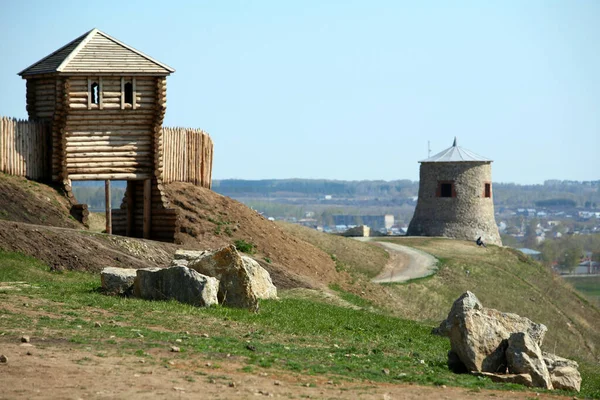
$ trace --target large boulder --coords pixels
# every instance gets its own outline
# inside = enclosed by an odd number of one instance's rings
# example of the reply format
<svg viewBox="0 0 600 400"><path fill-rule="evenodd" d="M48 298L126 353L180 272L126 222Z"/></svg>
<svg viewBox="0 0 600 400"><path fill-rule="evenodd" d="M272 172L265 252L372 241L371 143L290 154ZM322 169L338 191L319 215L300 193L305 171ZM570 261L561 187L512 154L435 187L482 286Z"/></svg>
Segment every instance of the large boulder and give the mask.
<svg viewBox="0 0 600 400"><path fill-rule="evenodd" d="M217 250L205 252L187 262L189 267L202 274L217 278L220 282L218 297L220 302L226 305L254 310L258 309L258 299L277 298L276 290L267 271L250 258L239 254L234 246L228 246Z"/></svg>
<svg viewBox="0 0 600 400"><path fill-rule="evenodd" d="M519 374L530 374L534 386L552 390L553 386L551 380L548 370L540 349L536 342L525 332L518 332L510 335L508 342L508 346L506 350L506 357L508 364L508 369L510 373Z"/></svg>
<svg viewBox="0 0 600 400"><path fill-rule="evenodd" d="M134 284L134 295L143 299L158 300L163 300L174 299L178 301L202 307L217 304L217 294L219 286L218 280L212 277L206 276L184 266L176 266L164 269L157 269L159 268L137 270L137 274Z"/></svg>
<svg viewBox="0 0 600 400"><path fill-rule="evenodd" d="M104 292L108 294L119 295L131 295L133 287L137 269L110 267L106 267L101 272L101 285Z"/></svg>
<svg viewBox="0 0 600 400"><path fill-rule="evenodd" d="M543 359L549 372L552 385L556 389L580 391L581 383L581 376L578 370L578 363L572 360L566 359L550 353L542 353Z"/></svg>
<svg viewBox="0 0 600 400"><path fill-rule="evenodd" d="M507 347L507 340L513 332L526 332L540 347L547 329L544 325L535 323L528 319L511 313L504 313L494 309L484 308L474 294L470 292L466 292L455 301L447 318L436 331L440 334L450 337L451 351L455 353L469 371L482 371L495 373L506 371L506 362L505 351Z"/></svg>

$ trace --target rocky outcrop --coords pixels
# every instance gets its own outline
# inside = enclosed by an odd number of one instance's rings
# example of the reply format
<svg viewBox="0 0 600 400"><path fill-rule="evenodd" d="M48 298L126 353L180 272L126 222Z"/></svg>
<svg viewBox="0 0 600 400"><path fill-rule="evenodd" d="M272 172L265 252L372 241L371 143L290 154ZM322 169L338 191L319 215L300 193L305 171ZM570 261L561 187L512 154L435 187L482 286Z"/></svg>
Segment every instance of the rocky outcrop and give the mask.
<svg viewBox="0 0 600 400"><path fill-rule="evenodd" d="M101 285L104 292L108 294L119 295L131 295L136 274L137 269L131 269L111 267L106 267L101 272Z"/></svg>
<svg viewBox="0 0 600 400"><path fill-rule="evenodd" d="M506 350L506 357L509 372L515 374L526 374L530 375L534 386L552 390L553 388L548 370L544 361L540 348L526 332L518 332L512 334L508 340L508 346Z"/></svg>
<svg viewBox="0 0 600 400"><path fill-rule="evenodd" d="M143 269L137 270L137 275L134 282L134 295L143 299L156 300L165 300L174 299L181 302L203 307L217 304L217 295L219 284L217 279L203 275L193 270L183 266L175 266L164 269Z"/></svg>
<svg viewBox="0 0 600 400"><path fill-rule="evenodd" d="M467 291L455 301L448 316L433 333L450 337L451 349L448 354L448 367L455 372L471 371L471 373L488 375L497 381L503 380L515 382L519 381L523 384L550 389L580 390L581 379L577 363L554 355L540 352L547 329L545 325L536 323L518 315L485 308L473 293ZM509 378L507 371L511 373Z"/></svg>
<svg viewBox="0 0 600 400"><path fill-rule="evenodd" d="M202 274L214 277L219 280L219 301L226 305L251 309L256 309L259 299L266 299L277 298L277 291L271 280L269 273L251 258L238 253L234 246L228 246L214 251L193 252L189 251L176 253L174 263L187 263L188 267Z"/></svg>
<svg viewBox="0 0 600 400"><path fill-rule="evenodd" d="M234 246L228 246L214 251L198 251L180 250L176 252L169 268L165 269L134 269L106 268L102 275L102 285L107 293L121 294L126 293L148 299L175 299L179 301L200 306L205 306L218 303L230 306L246 308L258 312L258 299L277 299L277 291L268 272L250 257L238 253Z"/></svg>
<svg viewBox="0 0 600 400"><path fill-rule="evenodd" d="M536 342L540 347L547 329L544 325L535 323L528 319L514 314L501 312L494 309L484 308L472 292L467 292L455 301L446 320L442 322L437 332L450 338L452 351L456 353L469 371L488 372L505 372L507 367L504 353L506 349L508 339L513 332L527 332Z"/></svg>

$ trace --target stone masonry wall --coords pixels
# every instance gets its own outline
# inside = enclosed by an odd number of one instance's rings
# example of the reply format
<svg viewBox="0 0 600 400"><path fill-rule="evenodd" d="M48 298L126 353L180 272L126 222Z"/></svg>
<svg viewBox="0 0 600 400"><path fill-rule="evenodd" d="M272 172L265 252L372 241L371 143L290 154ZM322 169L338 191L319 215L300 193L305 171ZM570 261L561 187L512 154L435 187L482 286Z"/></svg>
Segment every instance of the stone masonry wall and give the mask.
<svg viewBox="0 0 600 400"><path fill-rule="evenodd" d="M502 245L494 216L493 195L489 198L484 197L485 183L491 183L491 164L487 162L441 162L427 163L423 162L420 168L420 183L417 207L408 229L407 236L440 236L466 240L476 240L480 235L486 243ZM453 181L456 197L436 197L439 181Z"/></svg>

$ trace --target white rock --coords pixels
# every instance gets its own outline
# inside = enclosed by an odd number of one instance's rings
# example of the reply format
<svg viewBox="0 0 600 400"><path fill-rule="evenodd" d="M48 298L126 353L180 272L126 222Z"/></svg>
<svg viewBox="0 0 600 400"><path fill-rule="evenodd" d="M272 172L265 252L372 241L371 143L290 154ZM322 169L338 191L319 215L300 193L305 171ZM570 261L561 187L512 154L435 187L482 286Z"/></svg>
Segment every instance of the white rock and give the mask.
<svg viewBox="0 0 600 400"><path fill-rule="evenodd" d="M117 295L126 294L131 294L136 274L136 269L109 267L102 269L101 276L101 284L105 293Z"/></svg>

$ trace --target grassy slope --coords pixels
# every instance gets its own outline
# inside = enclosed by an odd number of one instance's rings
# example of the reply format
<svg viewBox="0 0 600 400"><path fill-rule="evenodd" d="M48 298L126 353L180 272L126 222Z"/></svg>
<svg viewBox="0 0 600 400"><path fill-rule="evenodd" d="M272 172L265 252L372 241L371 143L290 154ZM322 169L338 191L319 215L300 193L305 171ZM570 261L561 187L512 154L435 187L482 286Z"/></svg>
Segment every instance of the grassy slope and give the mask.
<svg viewBox="0 0 600 400"><path fill-rule="evenodd" d="M545 325L549 328L544 345L544 350L579 359L597 360L600 352L600 309L581 296L560 278L552 274L547 268L509 249L490 246L486 249L479 248L472 243L443 239L406 238L400 239L400 243L427 251L442 260L439 271L434 277L416 283L388 287L396 298L400 298L411 318L438 321L444 318L455 298L466 290L474 292L485 306L507 312L513 312Z"/></svg>
<svg viewBox="0 0 600 400"><path fill-rule="evenodd" d="M168 367L167 349L182 337L184 342L177 344L183 351L176 356L182 359L200 357L218 363L225 359L227 354L245 363L244 371L253 372L275 368L328 378L334 381L365 379L376 381L403 382L512 390L527 390L520 386L495 384L486 379L450 373L445 365L448 340L429 334L431 326L370 312L292 298L263 302L259 314L219 307L203 309L173 302L153 302L104 296L97 291L99 276L81 272L49 273L47 267L33 259L16 254L0 252L0 281L25 281L35 284L38 288L25 288L20 292L8 290L0 291L0 316L3 322L0 335L17 338L23 331L35 336L48 336L52 331L55 336L68 339L68 347L89 351L89 359L111 355L144 357L152 365ZM600 384L591 372L585 379L581 395L600 396ZM210 332L210 338L201 337L202 332ZM94 327L94 321L100 322L102 326ZM254 345L254 352L247 348Z"/></svg>
<svg viewBox="0 0 600 400"><path fill-rule="evenodd" d="M431 277L404 284L392 284L380 285L369 283L368 278L385 265L386 257L374 257L383 250L372 245L337 236L328 235L302 227L280 224L283 228L331 254L335 253L340 259L346 255L352 255L344 261L355 277L354 283L339 283L342 288L364 298L395 315L436 325L445 318L454 300L467 290L474 292L485 306L507 312L513 312L549 326L544 350L579 359L596 360L600 357L600 309L578 293L561 278L554 275L540 264L533 261L510 249L491 246L485 249L476 247L473 243L439 238L411 238L383 239L421 249L434 255L440 260L438 273ZM367 277L361 275L366 269Z"/></svg>
<svg viewBox="0 0 600 400"><path fill-rule="evenodd" d="M389 258L387 252L382 248L352 239L334 235L324 234L312 229L307 228L299 225L286 223L277 223L281 228L289 234L299 238L323 250L335 258L338 262L338 267L347 268L353 271L372 277L376 276L386 264Z"/></svg>
<svg viewBox="0 0 600 400"><path fill-rule="evenodd" d="M574 288L587 296L599 306L600 306L600 276L595 276L591 277L569 277L564 279L571 284Z"/></svg>

